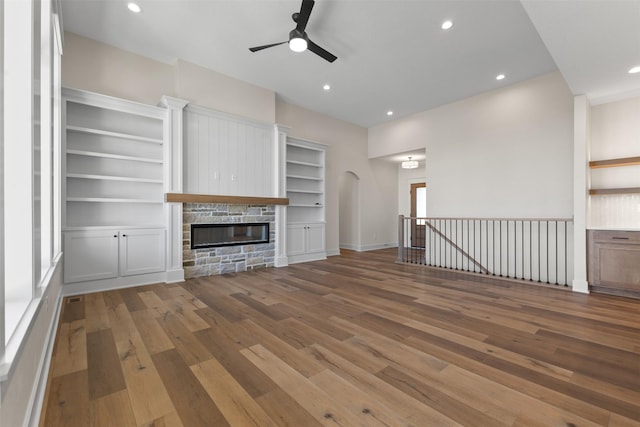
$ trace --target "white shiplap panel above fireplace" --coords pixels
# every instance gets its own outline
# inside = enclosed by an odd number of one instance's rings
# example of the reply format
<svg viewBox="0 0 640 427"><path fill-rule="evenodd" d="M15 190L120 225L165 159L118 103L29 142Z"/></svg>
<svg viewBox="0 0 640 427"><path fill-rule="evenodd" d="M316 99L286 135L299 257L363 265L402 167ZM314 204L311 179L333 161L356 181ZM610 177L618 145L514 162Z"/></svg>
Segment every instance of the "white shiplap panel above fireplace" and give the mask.
<svg viewBox="0 0 640 427"><path fill-rule="evenodd" d="M275 196L275 143L273 136L273 125L255 122L205 108L191 105L185 108L185 135L184 152L185 166L184 170L185 182L184 192L189 193L243 196L259 196L268 197Z"/></svg>

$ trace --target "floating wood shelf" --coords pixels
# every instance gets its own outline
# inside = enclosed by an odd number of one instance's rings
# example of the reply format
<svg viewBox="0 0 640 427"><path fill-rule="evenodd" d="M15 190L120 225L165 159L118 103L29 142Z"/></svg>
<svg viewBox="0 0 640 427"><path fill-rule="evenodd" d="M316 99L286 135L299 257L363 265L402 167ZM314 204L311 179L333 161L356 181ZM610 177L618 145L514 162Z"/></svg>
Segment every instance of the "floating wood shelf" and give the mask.
<svg viewBox="0 0 640 427"><path fill-rule="evenodd" d="M633 194L640 193L640 187L634 187L632 188L623 188L601 189L590 189L589 192L590 195L598 195L621 194Z"/></svg>
<svg viewBox="0 0 640 427"><path fill-rule="evenodd" d="M215 203L238 204L263 205L289 205L289 198L283 198L260 197L240 196L218 195L196 194L170 193L165 193L165 202L188 203Z"/></svg>
<svg viewBox="0 0 640 427"><path fill-rule="evenodd" d="M598 168L615 167L636 165L640 165L640 157L630 157L626 158L622 158L605 160L593 161L589 161L589 168Z"/></svg>

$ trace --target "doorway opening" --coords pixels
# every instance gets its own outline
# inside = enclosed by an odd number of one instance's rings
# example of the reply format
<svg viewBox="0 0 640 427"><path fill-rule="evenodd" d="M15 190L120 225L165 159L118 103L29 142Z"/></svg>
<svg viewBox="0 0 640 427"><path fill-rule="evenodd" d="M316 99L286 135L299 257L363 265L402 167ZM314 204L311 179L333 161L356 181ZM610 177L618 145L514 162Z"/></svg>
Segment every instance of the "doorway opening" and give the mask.
<svg viewBox="0 0 640 427"><path fill-rule="evenodd" d="M351 171L346 171L341 175L339 185L339 246L341 249L360 250L360 226L359 207L360 203L359 198L359 179L358 175Z"/></svg>
<svg viewBox="0 0 640 427"><path fill-rule="evenodd" d="M426 183L413 183L410 190L411 204L411 211L410 216L413 218L426 218ZM424 219L413 219L411 222L411 247L422 248L425 248L426 224Z"/></svg>

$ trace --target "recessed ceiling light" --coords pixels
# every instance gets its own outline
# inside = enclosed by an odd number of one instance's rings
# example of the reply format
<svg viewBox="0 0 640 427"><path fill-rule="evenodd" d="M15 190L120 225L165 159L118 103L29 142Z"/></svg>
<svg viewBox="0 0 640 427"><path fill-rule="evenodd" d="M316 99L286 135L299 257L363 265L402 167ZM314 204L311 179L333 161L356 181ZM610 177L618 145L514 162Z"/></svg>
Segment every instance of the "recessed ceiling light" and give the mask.
<svg viewBox="0 0 640 427"><path fill-rule="evenodd" d="M505 74L499 74L496 76L496 80L502 80L506 77Z"/></svg>
<svg viewBox="0 0 640 427"><path fill-rule="evenodd" d="M136 13L140 13L142 9L141 8L139 5L133 2L129 2L127 5L128 9L132 12Z"/></svg>
<svg viewBox="0 0 640 427"><path fill-rule="evenodd" d="M632 68L627 72L631 74L639 73L640 71L640 66L636 66Z"/></svg>
<svg viewBox="0 0 640 427"><path fill-rule="evenodd" d="M390 110L386 112L387 116L391 116L393 115L393 111Z"/></svg>
<svg viewBox="0 0 640 427"><path fill-rule="evenodd" d="M444 21L441 26L442 29L447 30L451 28L452 28L453 24L452 21L448 20L446 21Z"/></svg>
<svg viewBox="0 0 640 427"><path fill-rule="evenodd" d="M323 89L323 90L328 91L332 88L331 87L329 84L324 84Z"/></svg>

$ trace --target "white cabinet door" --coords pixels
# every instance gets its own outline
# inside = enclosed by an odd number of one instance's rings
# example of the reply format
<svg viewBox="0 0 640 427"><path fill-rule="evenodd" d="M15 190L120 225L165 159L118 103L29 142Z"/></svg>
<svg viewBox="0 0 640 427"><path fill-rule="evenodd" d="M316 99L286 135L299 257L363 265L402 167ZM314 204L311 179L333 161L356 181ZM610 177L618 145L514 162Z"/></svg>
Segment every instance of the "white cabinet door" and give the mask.
<svg viewBox="0 0 640 427"><path fill-rule="evenodd" d="M68 283L118 277L118 230L96 230L94 231L73 231L65 232L64 239L64 281Z"/></svg>
<svg viewBox="0 0 640 427"><path fill-rule="evenodd" d="M306 253L306 225L295 224L287 226L287 253L289 256L302 255Z"/></svg>
<svg viewBox="0 0 640 427"><path fill-rule="evenodd" d="M134 230L125 230L120 233L120 276L127 276L164 271L165 267L165 229L138 229Z"/></svg>
<svg viewBox="0 0 640 427"><path fill-rule="evenodd" d="M325 252L325 224L310 224L306 226L306 232L307 236L306 243L306 253Z"/></svg>

